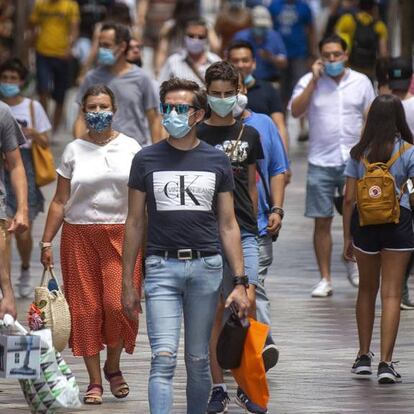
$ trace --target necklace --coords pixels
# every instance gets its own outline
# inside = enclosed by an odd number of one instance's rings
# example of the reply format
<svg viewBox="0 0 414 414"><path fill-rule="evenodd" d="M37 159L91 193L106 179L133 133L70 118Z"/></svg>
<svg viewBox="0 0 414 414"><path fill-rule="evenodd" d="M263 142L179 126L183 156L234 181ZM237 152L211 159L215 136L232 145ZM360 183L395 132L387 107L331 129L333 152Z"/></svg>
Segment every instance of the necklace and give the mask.
<svg viewBox="0 0 414 414"><path fill-rule="evenodd" d="M103 146L109 143L115 136L115 131L112 131L110 137L102 141L98 141L90 137L89 133L88 136L88 137L91 141L92 142L97 145Z"/></svg>

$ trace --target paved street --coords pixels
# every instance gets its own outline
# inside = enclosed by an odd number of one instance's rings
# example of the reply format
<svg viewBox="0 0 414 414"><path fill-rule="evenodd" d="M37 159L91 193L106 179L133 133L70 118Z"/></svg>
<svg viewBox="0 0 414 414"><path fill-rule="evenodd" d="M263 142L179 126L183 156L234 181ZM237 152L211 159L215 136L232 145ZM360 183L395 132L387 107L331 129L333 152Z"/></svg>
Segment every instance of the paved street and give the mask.
<svg viewBox="0 0 414 414"><path fill-rule="evenodd" d="M357 338L354 317L354 305L356 291L347 281L341 258L342 237L340 219L335 218L333 235L334 245L332 270L335 295L326 299L311 299L310 294L311 289L318 279L317 268L312 249L312 221L303 217L304 203L304 184L306 168L306 144L298 145L292 137L293 180L287 190L286 213L282 233L274 247L275 260L270 272L267 285L273 301L272 306L273 333L280 351L280 361L276 368L270 371L268 376L271 395L269 410L270 414L333 413L414 413L414 312L402 312L401 325L394 358L401 361L398 367L403 379L403 384L388 386L379 386L375 379L359 380L351 378L350 369L357 351ZM150 353L146 332L145 319L143 314L134 356L125 356L122 367L132 390L126 401L116 401L109 392L109 386L105 384L104 404L96 409L87 407L81 410L91 413L125 413L144 414L149 413L147 401L147 378L149 369ZM17 382L0 380L0 412L5 414L24 413L28 410ZM185 373L181 346L174 386L175 397L174 414L185 413ZM41 269L38 263L39 252L38 245L46 215L41 215L35 224L35 243L32 271L36 281L40 280ZM63 354L72 368L83 392L87 385L87 376L81 359L75 359L67 349ZM377 355L374 363L378 363L379 347L379 328L377 319L372 350ZM29 300L18 299L20 319L24 322ZM53 142L55 151L59 155L63 144L63 136ZM226 381L230 386L231 397L235 397L235 386L231 378L227 376ZM238 414L244 412L232 402L229 413ZM18 263L15 256L13 263L13 280L17 279ZM44 190L48 200L52 197L53 188L53 184ZM412 295L414 295L414 278L411 282Z"/></svg>

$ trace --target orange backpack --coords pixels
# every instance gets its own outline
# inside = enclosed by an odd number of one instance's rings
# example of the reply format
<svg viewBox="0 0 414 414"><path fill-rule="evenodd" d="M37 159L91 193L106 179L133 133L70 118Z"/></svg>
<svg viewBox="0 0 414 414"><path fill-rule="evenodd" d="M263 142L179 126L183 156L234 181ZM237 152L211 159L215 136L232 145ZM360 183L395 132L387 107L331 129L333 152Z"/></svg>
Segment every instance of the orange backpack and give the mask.
<svg viewBox="0 0 414 414"><path fill-rule="evenodd" d="M400 211L400 202L406 183L401 187L400 196L397 195L395 180L389 169L399 157L413 145L406 143L385 163L381 162L369 163L366 158L361 159L366 169L364 176L357 181L357 206L359 214L359 220L360 226L394 223L395 224L399 223Z"/></svg>

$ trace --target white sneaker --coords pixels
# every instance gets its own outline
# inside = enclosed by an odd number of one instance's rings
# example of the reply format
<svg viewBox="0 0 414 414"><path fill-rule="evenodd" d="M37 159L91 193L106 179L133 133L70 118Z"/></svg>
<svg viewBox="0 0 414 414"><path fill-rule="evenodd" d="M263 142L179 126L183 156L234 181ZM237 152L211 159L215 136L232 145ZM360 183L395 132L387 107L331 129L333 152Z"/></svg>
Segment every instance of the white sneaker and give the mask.
<svg viewBox="0 0 414 414"><path fill-rule="evenodd" d="M328 281L324 278L322 278L319 283L315 286L311 294L312 297L324 297L331 296L333 293L332 285L330 281Z"/></svg>
<svg viewBox="0 0 414 414"><path fill-rule="evenodd" d="M344 260L344 264L346 268L347 276L347 277L349 281L352 286L357 287L359 286L359 273L357 265L357 262L347 261Z"/></svg>
<svg viewBox="0 0 414 414"><path fill-rule="evenodd" d="M30 296L33 295L33 288L31 284L31 280L30 269L21 269L20 280L19 278L18 287L19 294L21 298L25 298Z"/></svg>

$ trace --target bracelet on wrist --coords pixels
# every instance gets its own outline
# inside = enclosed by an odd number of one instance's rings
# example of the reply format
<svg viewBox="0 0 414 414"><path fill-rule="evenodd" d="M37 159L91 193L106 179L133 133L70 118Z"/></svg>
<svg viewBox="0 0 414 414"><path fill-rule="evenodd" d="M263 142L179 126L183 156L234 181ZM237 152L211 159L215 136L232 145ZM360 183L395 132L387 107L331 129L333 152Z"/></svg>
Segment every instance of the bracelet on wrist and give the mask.
<svg viewBox="0 0 414 414"><path fill-rule="evenodd" d="M233 276L233 286L235 287L239 285L243 286L247 289L249 286L249 280L247 275L244 275L240 276Z"/></svg>
<svg viewBox="0 0 414 414"><path fill-rule="evenodd" d="M284 212L283 208L275 206L274 205L271 209L271 213L273 213L278 214L281 218L282 220L283 218L285 213Z"/></svg>
<svg viewBox="0 0 414 414"><path fill-rule="evenodd" d="M39 248L42 250L46 248L50 248L52 247L52 243L50 242L46 242L40 241L39 244Z"/></svg>

